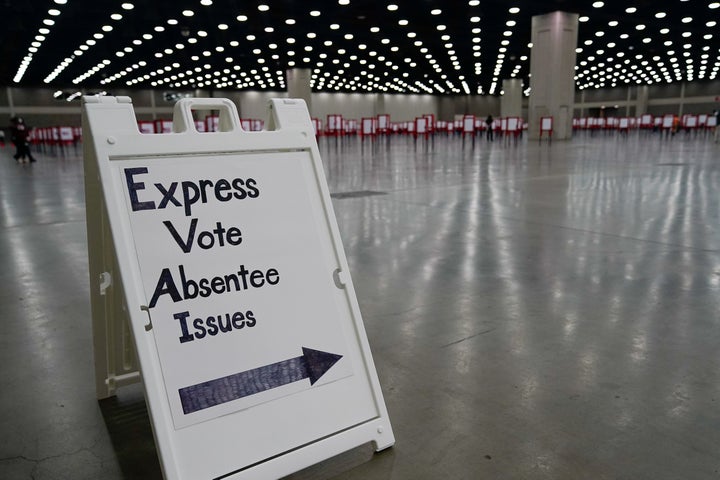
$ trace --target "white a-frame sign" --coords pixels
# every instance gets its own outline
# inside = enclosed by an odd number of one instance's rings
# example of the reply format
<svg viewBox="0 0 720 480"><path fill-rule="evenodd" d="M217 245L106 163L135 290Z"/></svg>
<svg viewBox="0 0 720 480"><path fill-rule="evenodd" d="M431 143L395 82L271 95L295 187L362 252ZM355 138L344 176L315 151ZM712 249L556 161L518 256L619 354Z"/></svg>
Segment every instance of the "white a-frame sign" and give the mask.
<svg viewBox="0 0 720 480"><path fill-rule="evenodd" d="M268 132L243 132L234 103L224 99L184 99L175 104L173 134L141 135L129 97L84 97L83 110L90 261L95 337L116 331L95 303L109 289L121 290L163 470L167 479L278 478L372 440L379 451L395 442L372 359L334 215L311 122L302 100L282 99L270 101ZM220 111L220 132L197 133L192 114L197 111ZM113 246L112 263L119 273L98 271L102 259L95 241ZM96 369L105 370L102 358L110 356L113 341L96 337Z"/></svg>

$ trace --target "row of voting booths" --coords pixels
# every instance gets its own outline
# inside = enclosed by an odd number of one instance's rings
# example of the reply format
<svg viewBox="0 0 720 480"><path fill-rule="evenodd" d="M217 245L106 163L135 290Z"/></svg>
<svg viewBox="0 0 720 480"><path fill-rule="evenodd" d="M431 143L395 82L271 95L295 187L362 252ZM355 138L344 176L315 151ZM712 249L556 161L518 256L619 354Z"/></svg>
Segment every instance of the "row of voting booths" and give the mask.
<svg viewBox="0 0 720 480"><path fill-rule="evenodd" d="M150 121L138 121L138 127L141 133L150 134L167 133L171 133L173 128L173 121L168 119L158 119ZM207 115L204 120L194 119L195 130L200 133L213 132L219 132L219 115ZM245 131L262 131L264 128L264 121L259 119L254 119L242 118L240 120L241 128Z"/></svg>
<svg viewBox="0 0 720 480"><path fill-rule="evenodd" d="M709 114L686 114L679 116L672 114L667 114L655 116L647 114L637 117L587 117L573 118L573 129L583 131L614 131L627 132L631 130L658 130L665 131L681 129L691 131L705 131L714 129L717 125L717 117Z"/></svg>
<svg viewBox="0 0 720 480"><path fill-rule="evenodd" d="M341 114L329 114L325 121L318 118L312 118L313 127L317 136L341 136L352 135L369 136L394 134L427 135L438 133L447 133L475 134L486 131L489 127L498 134L512 134L518 136L523 130L527 129L527 123L520 117L497 118L488 126L484 117L480 117L473 115L459 115L452 121L436 120L435 114L424 114L409 121L394 122L390 120L390 115L384 114L373 117L364 117L360 120L344 118Z"/></svg>
<svg viewBox="0 0 720 480"><path fill-rule="evenodd" d="M337 136L358 135L364 137L372 137L377 135L406 134L417 136L426 136L437 133L470 135L486 132L490 127L496 135L520 136L529 126L521 117L495 118L489 127L485 118L473 115L459 115L452 121L436 120L434 114L425 114L409 121L393 122L388 114L358 119L345 118L339 114L330 114L326 120L311 118L316 136ZM579 132L605 132L656 131L667 132L680 130L700 133L714 130L717 126L717 117L710 114L686 114L679 116L672 114L656 115L645 114L638 117L577 117L572 120L573 130ZM44 148L59 148L75 146L82 142L82 128L77 126L34 127L29 137L32 144ZM138 130L144 134L156 134L171 133L173 126L172 119L137 120ZM194 120L196 132L219 132L219 115L209 115L202 119ZM244 131L255 132L265 130L265 121L261 119L240 118L240 126ZM541 121L540 136L552 136L553 117L543 117Z"/></svg>

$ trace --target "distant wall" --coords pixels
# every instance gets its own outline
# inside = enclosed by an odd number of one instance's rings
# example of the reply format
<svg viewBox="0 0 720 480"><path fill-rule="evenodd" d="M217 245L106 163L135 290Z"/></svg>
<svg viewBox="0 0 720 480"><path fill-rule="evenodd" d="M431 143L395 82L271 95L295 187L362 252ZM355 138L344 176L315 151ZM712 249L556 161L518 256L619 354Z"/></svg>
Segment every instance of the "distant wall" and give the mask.
<svg viewBox="0 0 720 480"><path fill-rule="evenodd" d="M643 113L648 113L653 115L672 114L691 114L710 113L715 109L720 108L720 81L682 82L667 84L650 85L646 87L634 86L599 89L588 89L575 91L575 117L588 116L596 113L603 108L608 109L612 116L638 116ZM647 88L647 104L643 105L641 88Z"/></svg>

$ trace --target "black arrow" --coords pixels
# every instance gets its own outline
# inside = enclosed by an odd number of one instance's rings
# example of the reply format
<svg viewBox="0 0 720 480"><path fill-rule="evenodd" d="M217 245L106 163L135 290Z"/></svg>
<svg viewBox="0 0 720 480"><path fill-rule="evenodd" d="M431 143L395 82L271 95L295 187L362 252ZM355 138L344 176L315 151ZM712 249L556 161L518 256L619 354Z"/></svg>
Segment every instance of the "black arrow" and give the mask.
<svg viewBox="0 0 720 480"><path fill-rule="evenodd" d="M238 399L308 378L312 386L343 356L302 347L303 355L293 358L257 368L204 382L179 389L179 393L184 413L188 414L227 402Z"/></svg>

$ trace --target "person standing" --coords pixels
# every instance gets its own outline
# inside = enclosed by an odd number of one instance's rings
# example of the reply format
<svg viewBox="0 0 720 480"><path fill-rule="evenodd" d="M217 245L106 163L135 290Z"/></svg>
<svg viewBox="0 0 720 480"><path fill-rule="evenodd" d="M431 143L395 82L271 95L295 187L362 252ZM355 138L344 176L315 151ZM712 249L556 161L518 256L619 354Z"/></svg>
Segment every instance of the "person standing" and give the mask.
<svg viewBox="0 0 720 480"><path fill-rule="evenodd" d="M720 109L716 109L713 113L713 114L716 118L716 125L714 129L714 141L717 143L720 139Z"/></svg>
<svg viewBox="0 0 720 480"><path fill-rule="evenodd" d="M21 117L13 117L11 120L11 125L10 129L11 141L16 145L16 152L14 156L17 163L21 163L21 159L25 159L27 157L31 163L36 161L33 157L30 151L28 138L30 133L30 129Z"/></svg>
<svg viewBox="0 0 720 480"><path fill-rule="evenodd" d="M494 122L492 115L488 115L488 116L485 121L487 128L487 140L489 141L493 141L494 134L493 130Z"/></svg>

